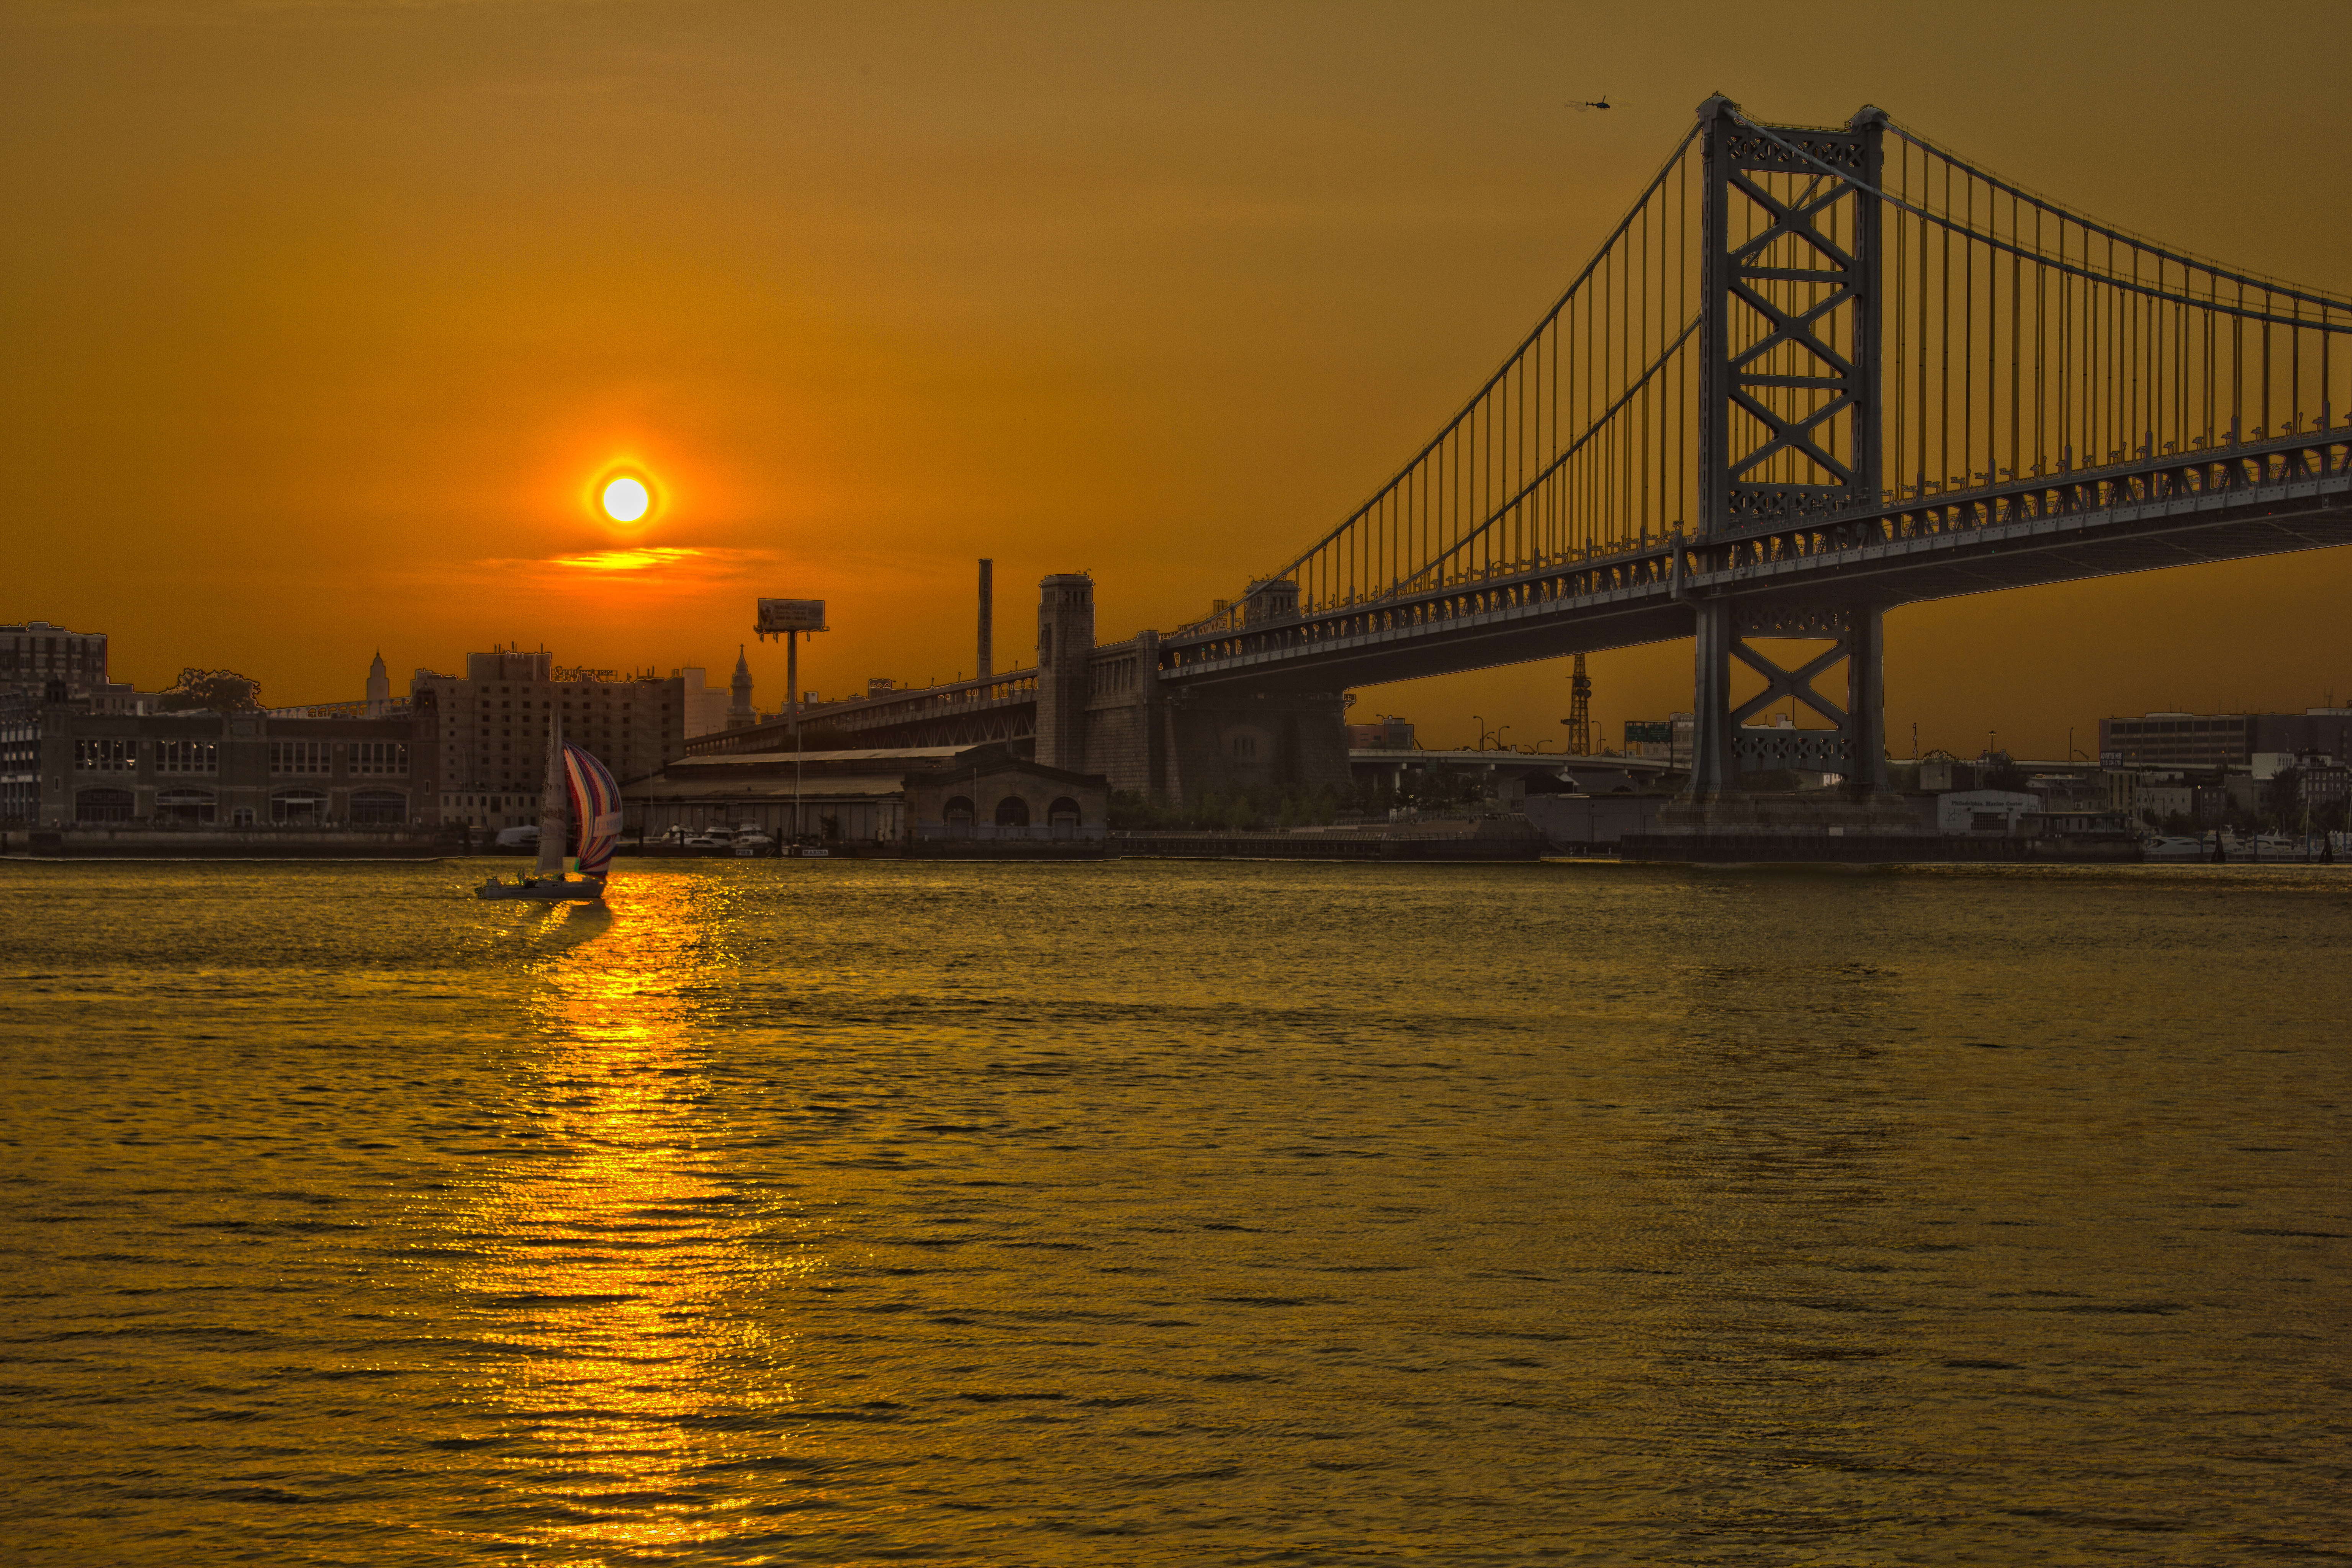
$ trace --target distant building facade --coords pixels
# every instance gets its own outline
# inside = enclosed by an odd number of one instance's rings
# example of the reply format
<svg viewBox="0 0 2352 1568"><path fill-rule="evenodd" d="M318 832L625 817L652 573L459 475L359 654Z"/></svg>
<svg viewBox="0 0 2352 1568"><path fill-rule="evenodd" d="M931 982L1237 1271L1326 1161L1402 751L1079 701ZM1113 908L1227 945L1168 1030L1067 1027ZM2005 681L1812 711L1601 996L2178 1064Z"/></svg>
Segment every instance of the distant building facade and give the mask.
<svg viewBox="0 0 2352 1568"><path fill-rule="evenodd" d="M53 695L52 686L57 685L68 700L81 701L97 711L136 712L143 706L142 696L130 685L110 682L108 675L108 634L100 632L78 632L43 620L0 626L0 696L20 696L41 702Z"/></svg>
<svg viewBox="0 0 2352 1568"><path fill-rule="evenodd" d="M2352 757L2352 707L2315 707L2299 714L2276 713L2214 715L2165 712L2150 713L2137 718L2103 718L2099 723L2101 763L2111 768L2250 766L2255 753L2317 752L2336 757Z"/></svg>
<svg viewBox="0 0 2352 1568"><path fill-rule="evenodd" d="M2013 835L2024 819L2040 815L2044 804L2039 796L2028 792L1990 789L1971 789L1942 792L1937 798L1937 831L1948 835L1986 834Z"/></svg>
<svg viewBox="0 0 2352 1568"><path fill-rule="evenodd" d="M24 799L18 762L31 731L33 810L20 819L48 829L89 825L215 827L402 827L432 825L437 758L429 725L420 717L282 718L257 712L130 714L97 710L86 702L55 702L26 716L19 706L0 721L12 801Z"/></svg>
<svg viewBox="0 0 2352 1568"><path fill-rule="evenodd" d="M0 694L0 823L30 823L38 821L40 796L40 704L33 697L19 694Z"/></svg>
<svg viewBox="0 0 2352 1568"><path fill-rule="evenodd" d="M554 666L550 653L496 649L468 655L464 676L419 670L410 685L419 721L433 726L440 759L435 806L436 822L494 828L537 823L551 731L560 720L563 738L593 753L623 782L654 774L684 752L687 716L685 681L681 678Z"/></svg>
<svg viewBox="0 0 2352 1568"><path fill-rule="evenodd" d="M2328 758L2317 758L2301 768L2296 777L2296 800L2287 804L2314 810L2340 805L2352 799L2352 766Z"/></svg>
<svg viewBox="0 0 2352 1568"><path fill-rule="evenodd" d="M671 673L681 681L685 716L684 735L688 738L717 732L728 728L728 708L730 698L730 691L708 685L708 670L702 666L687 666Z"/></svg>
<svg viewBox="0 0 2352 1568"><path fill-rule="evenodd" d="M793 753L719 753L681 758L656 776L623 786L630 833L657 838L673 829L754 826L781 841L801 834L842 842L902 842L932 840L1101 840L1108 834L1108 789L1104 779L1051 768L1014 756L1004 743L972 746Z"/></svg>

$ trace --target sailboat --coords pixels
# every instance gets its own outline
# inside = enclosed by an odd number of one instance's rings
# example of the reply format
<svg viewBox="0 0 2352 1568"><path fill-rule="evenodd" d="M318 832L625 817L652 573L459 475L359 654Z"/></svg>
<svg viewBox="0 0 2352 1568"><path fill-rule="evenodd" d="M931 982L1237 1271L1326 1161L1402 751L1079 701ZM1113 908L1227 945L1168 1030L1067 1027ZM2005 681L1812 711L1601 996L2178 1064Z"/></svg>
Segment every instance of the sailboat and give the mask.
<svg viewBox="0 0 2352 1568"><path fill-rule="evenodd" d="M478 898L583 902L602 900L609 866L619 840L624 810L619 789L612 775L593 753L562 741L560 718L551 727L548 768L543 792L538 858L534 873L509 883L494 876L476 890ZM567 851L576 852L577 879L565 876Z"/></svg>

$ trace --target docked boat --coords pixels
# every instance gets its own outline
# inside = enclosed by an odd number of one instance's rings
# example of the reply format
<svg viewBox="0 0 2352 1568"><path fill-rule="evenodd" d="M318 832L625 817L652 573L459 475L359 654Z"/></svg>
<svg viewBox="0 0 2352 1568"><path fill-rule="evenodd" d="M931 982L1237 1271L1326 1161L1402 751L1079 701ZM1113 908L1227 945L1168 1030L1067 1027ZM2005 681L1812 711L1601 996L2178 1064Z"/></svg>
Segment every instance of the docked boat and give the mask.
<svg viewBox="0 0 2352 1568"><path fill-rule="evenodd" d="M476 889L478 899L587 903L602 900L612 858L618 845L623 818L622 800L616 781L593 753L562 741L559 719L552 730L534 873L509 882L494 876ZM566 858L571 858L576 876L566 875Z"/></svg>

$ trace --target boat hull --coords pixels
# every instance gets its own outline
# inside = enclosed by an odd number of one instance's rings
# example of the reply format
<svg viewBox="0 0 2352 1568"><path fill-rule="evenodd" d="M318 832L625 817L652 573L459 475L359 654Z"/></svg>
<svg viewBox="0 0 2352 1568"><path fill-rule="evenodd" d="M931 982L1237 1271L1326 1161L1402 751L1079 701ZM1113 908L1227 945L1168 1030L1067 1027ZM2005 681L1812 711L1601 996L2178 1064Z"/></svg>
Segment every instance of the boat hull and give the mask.
<svg viewBox="0 0 2352 1568"><path fill-rule="evenodd" d="M508 883L494 878L475 889L478 898L489 901L518 900L542 902L595 902L603 897L605 883L600 879L527 881Z"/></svg>

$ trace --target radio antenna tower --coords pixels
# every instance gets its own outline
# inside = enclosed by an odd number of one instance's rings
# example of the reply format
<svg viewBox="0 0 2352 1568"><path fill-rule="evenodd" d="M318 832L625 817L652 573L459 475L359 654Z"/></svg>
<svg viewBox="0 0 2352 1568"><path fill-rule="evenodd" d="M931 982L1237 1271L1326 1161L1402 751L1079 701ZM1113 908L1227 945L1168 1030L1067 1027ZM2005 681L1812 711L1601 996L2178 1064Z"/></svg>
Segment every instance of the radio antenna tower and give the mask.
<svg viewBox="0 0 2352 1568"><path fill-rule="evenodd" d="M1586 655L1580 651L1575 656L1571 683L1570 716L1563 721L1570 732L1567 749L1572 756L1594 756L1590 711L1590 705L1592 684L1587 672Z"/></svg>

